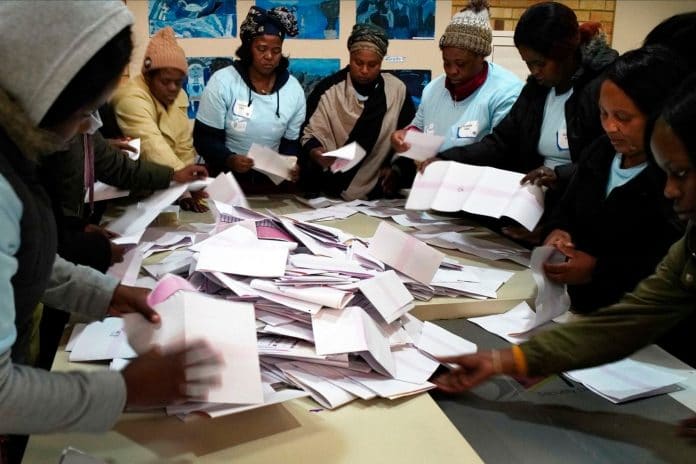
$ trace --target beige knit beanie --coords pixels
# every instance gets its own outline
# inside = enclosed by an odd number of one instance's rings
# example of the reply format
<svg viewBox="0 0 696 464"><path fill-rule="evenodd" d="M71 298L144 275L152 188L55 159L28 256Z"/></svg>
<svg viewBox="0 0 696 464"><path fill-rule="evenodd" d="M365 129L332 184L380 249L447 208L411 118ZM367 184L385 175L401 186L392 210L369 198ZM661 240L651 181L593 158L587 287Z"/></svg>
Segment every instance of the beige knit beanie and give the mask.
<svg viewBox="0 0 696 464"><path fill-rule="evenodd" d="M492 34L488 9L489 5L487 0L470 0L469 5L453 16L452 20L447 27L439 42L439 48L452 47L465 49L482 56L488 56L491 52Z"/></svg>
<svg viewBox="0 0 696 464"><path fill-rule="evenodd" d="M147 47L143 61L142 72L144 74L157 69L170 68L181 70L184 74L188 74L188 66L185 54L182 48L178 45L172 27L165 27L157 32L151 39Z"/></svg>

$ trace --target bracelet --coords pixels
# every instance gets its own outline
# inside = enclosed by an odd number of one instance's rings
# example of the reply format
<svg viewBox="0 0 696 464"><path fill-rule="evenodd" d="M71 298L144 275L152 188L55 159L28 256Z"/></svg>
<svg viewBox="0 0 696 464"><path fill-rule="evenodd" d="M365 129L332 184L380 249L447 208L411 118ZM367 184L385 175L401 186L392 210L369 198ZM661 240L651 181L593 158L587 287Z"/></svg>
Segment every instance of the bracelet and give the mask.
<svg viewBox="0 0 696 464"><path fill-rule="evenodd" d="M517 375L524 376L528 376L528 367L526 357L524 353L518 345L513 345L511 348L512 353L516 372Z"/></svg>
<svg viewBox="0 0 696 464"><path fill-rule="evenodd" d="M502 361L500 351L496 350L493 350L489 353L491 353L491 358L493 370L495 374L502 374L503 372Z"/></svg>

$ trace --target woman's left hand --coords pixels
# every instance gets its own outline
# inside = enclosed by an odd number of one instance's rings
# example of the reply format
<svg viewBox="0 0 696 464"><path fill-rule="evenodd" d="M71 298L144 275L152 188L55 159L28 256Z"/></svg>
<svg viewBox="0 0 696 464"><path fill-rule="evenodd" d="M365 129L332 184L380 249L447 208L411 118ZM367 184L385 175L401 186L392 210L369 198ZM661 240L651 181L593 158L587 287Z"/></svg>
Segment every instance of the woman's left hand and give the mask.
<svg viewBox="0 0 696 464"><path fill-rule="evenodd" d="M596 265L596 258L588 253L576 249L570 244L561 244L556 245L557 249L566 256L567 260L561 263L544 262L544 270L549 280L557 283L572 284L584 284L592 281L592 274Z"/></svg>
<svg viewBox="0 0 696 464"><path fill-rule="evenodd" d="M295 181L296 183L299 179L300 171L299 165L295 163L295 166L291 169L290 174L290 181L294 183Z"/></svg>
<svg viewBox="0 0 696 464"><path fill-rule="evenodd" d="M140 313L144 318L153 323L160 323L160 316L147 304L147 297L150 293L150 289L141 287L135 287L119 284L115 289L108 311L109 316L119 316L129 313Z"/></svg>

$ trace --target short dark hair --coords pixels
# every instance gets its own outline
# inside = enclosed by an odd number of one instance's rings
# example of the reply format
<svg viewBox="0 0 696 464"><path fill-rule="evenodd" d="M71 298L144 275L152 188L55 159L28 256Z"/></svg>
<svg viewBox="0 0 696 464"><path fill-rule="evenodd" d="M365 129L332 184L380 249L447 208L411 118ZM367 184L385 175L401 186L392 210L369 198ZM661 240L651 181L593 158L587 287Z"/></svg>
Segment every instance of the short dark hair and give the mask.
<svg viewBox="0 0 696 464"><path fill-rule="evenodd" d="M687 72L687 68L682 58L670 49L662 46L656 45L641 48L627 52L620 56L610 65L605 74L604 79L609 80L618 86L648 118L653 118L661 111L670 91L680 84Z"/></svg>
<svg viewBox="0 0 696 464"><path fill-rule="evenodd" d="M517 48L523 46L531 49L546 57L556 60L563 59L576 53L580 42L579 26L576 15L572 9L561 3L553 2L544 2L533 5L524 12L520 18L514 32L514 43Z"/></svg>
<svg viewBox="0 0 696 464"><path fill-rule="evenodd" d="M670 97L668 98L660 115L660 119L664 120L682 142L686 148L692 165L696 167L696 130L693 129L696 127L696 73L690 75Z"/></svg>
<svg viewBox="0 0 696 464"><path fill-rule="evenodd" d="M251 47L253 40L243 41L242 44L238 48L235 53L239 60L242 65L247 68L251 66L253 61L253 55L252 57ZM289 59L284 55L282 55L278 66L276 69L276 72L281 71L288 69L289 65Z"/></svg>
<svg viewBox="0 0 696 464"><path fill-rule="evenodd" d="M101 48L75 75L53 103L41 121L40 126L45 127L54 126L67 118L80 108L87 104L96 100L109 85L121 76L125 67L129 62L133 46L131 28L130 25L118 33Z"/></svg>

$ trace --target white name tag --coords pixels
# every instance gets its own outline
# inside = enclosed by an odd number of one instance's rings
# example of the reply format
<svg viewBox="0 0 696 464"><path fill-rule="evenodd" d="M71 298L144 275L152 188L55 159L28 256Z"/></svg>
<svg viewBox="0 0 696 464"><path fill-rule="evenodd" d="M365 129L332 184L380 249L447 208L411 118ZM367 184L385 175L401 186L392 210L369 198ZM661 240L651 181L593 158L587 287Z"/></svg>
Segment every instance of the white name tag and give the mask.
<svg viewBox="0 0 696 464"><path fill-rule="evenodd" d="M557 132L557 144L559 149L562 150L568 150L569 148L567 133L567 129L563 128Z"/></svg>
<svg viewBox="0 0 696 464"><path fill-rule="evenodd" d="M434 123L430 123L427 127L425 127L424 133L430 135L434 135L435 133Z"/></svg>
<svg viewBox="0 0 696 464"><path fill-rule="evenodd" d="M457 131L457 138L473 138L477 137L479 129L479 124L477 120L472 120L474 121L469 121L460 126Z"/></svg>
<svg viewBox="0 0 696 464"><path fill-rule="evenodd" d="M246 118L251 118L253 112L253 108L249 104L245 102L241 102L237 100L234 105L233 109L233 113L238 116Z"/></svg>

